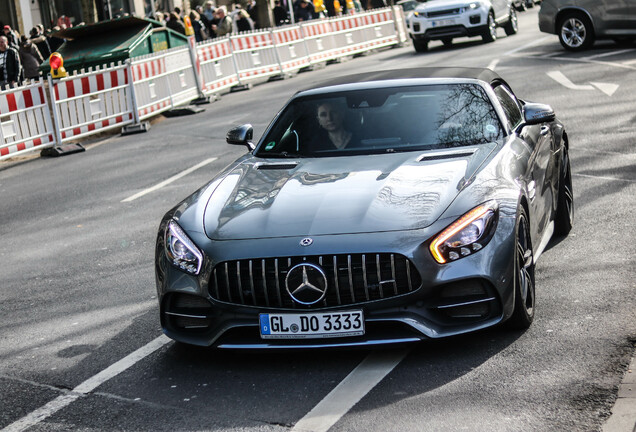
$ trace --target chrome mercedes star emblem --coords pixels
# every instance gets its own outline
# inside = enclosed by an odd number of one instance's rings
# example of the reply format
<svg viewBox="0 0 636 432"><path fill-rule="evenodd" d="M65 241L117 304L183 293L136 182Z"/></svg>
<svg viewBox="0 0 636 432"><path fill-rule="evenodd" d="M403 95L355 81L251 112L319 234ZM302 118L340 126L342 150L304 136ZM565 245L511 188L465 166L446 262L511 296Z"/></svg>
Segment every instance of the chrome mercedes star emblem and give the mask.
<svg viewBox="0 0 636 432"><path fill-rule="evenodd" d="M303 246L309 246L313 243L313 239L309 238L304 238L300 241L300 245Z"/></svg>
<svg viewBox="0 0 636 432"><path fill-rule="evenodd" d="M327 279L325 273L319 266L309 263L301 263L291 268L288 273L285 282L287 291L293 300L300 304L307 305L311 305L320 301L325 297L327 288Z"/></svg>

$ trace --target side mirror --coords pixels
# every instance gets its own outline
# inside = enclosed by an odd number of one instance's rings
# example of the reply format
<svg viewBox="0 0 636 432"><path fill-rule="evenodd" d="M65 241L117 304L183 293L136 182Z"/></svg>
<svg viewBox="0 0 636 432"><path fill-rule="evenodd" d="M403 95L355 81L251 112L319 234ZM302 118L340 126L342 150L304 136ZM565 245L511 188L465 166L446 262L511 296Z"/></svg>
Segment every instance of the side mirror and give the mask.
<svg viewBox="0 0 636 432"><path fill-rule="evenodd" d="M533 125L550 122L554 121L556 117L553 109L549 105L536 103L526 103L523 108L524 119L526 125Z"/></svg>
<svg viewBox="0 0 636 432"><path fill-rule="evenodd" d="M253 128L251 124L245 124L240 126L235 127L229 130L226 135L226 143L234 145L243 145L247 146L250 151L255 150L255 144L251 141L253 138Z"/></svg>

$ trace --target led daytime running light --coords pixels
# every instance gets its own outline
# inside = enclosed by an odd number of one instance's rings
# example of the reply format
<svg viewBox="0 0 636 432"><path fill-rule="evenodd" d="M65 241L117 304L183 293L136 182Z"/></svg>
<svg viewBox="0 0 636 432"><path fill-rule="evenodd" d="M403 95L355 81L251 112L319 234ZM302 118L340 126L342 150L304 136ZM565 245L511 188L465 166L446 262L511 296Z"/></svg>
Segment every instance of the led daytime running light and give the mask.
<svg viewBox="0 0 636 432"><path fill-rule="evenodd" d="M203 259L202 253L198 249L192 241L176 222L174 220L169 222L165 243L167 253L174 265L175 265L192 274L198 274L201 268ZM170 237L173 236L196 258L196 269L188 269L174 252L170 244Z"/></svg>
<svg viewBox="0 0 636 432"><path fill-rule="evenodd" d="M443 264L447 262L440 250L441 246L451 237L456 234L476 220L484 216L494 208L488 204L484 204L475 208L463 216L448 227L439 235L435 239L430 246L430 250L434 258L438 263Z"/></svg>

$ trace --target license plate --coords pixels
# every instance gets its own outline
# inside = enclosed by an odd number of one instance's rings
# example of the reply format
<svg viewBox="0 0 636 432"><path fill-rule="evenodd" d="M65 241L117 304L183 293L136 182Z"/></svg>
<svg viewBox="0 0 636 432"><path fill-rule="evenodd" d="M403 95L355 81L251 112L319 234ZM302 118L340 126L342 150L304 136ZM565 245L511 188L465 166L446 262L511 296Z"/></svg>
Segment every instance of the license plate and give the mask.
<svg viewBox="0 0 636 432"><path fill-rule="evenodd" d="M362 310L355 311L344 311L325 313L270 314L260 314L260 331L262 339L302 339L358 336L364 334L364 322Z"/></svg>
<svg viewBox="0 0 636 432"><path fill-rule="evenodd" d="M439 27L455 25L456 23L457 22L453 19L447 19L445 20L440 20L432 21L431 25L433 26L431 27Z"/></svg>

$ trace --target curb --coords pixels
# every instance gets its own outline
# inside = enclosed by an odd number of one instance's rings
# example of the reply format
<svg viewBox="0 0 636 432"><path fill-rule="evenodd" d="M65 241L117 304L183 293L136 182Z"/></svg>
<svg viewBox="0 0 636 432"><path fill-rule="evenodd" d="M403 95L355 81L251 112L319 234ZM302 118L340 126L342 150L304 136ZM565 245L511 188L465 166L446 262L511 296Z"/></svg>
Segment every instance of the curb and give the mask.
<svg viewBox="0 0 636 432"><path fill-rule="evenodd" d="M636 432L636 357L633 356L626 372L624 378L619 387L618 397L611 411L612 413L608 420L603 424L602 432Z"/></svg>

